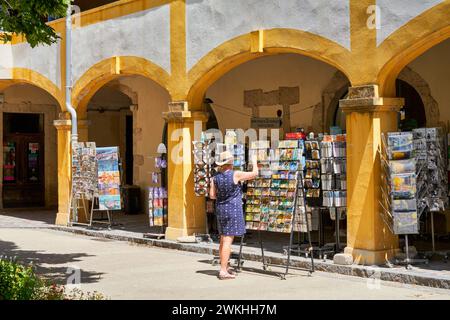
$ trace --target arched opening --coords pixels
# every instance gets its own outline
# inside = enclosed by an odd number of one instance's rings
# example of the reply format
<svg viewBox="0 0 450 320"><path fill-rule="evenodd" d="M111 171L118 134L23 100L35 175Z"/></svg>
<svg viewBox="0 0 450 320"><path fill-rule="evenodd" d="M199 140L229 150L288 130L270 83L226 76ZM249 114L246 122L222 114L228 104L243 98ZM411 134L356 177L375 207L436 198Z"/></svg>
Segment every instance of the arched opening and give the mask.
<svg viewBox="0 0 450 320"><path fill-rule="evenodd" d="M424 104L420 95L414 87L407 82L399 79L396 80L396 95L405 99L405 104L402 109L405 117L399 122L399 128L404 131L409 131L415 128L425 127L427 122ZM346 121L345 114L339 106L339 102L336 102L334 109L332 126L336 126L341 128L345 131L346 126L345 121ZM347 98L348 92L346 89L345 93L340 96L339 100Z"/></svg>
<svg viewBox="0 0 450 320"><path fill-rule="evenodd" d="M1 132L3 143L0 156L2 175L1 205L5 208L41 207L53 208L57 206L58 199L57 188L58 183L57 176L54 172L57 165L57 150L56 131L52 122L57 119L60 111L59 103L51 94L36 86L24 82L6 87L1 93L2 97L0 117L3 128Z"/></svg>
<svg viewBox="0 0 450 320"><path fill-rule="evenodd" d="M418 128L425 127L426 123L426 118L424 106L423 102L419 94L413 86L406 82L402 80L397 79L396 84L396 92L397 96L405 99L405 103L402 109L404 114L403 119L401 119L399 128L403 131L409 131L413 129Z"/></svg>
<svg viewBox="0 0 450 320"><path fill-rule="evenodd" d="M322 133L326 124L326 113L323 95L329 88L330 82L336 81L335 87L341 87L349 82L344 73L340 72L342 78L336 79L337 68L324 62L304 55L293 53L279 53L266 56L255 56L250 60L235 66L220 76L205 89L205 96L216 116L220 131L224 132L228 129L260 129L265 127L256 125L252 118L269 118L279 120L277 129L286 132L292 132L299 128L304 128L306 132ZM314 211L314 222L313 240L322 245L326 243L335 242L335 226L334 217L327 211ZM346 243L346 221L341 221L340 226L341 230L340 237L341 244ZM286 242L286 235L282 234L268 235L271 241ZM290 117L282 117L287 113ZM321 225L319 230L319 216ZM278 116L281 109L281 117ZM285 138L281 134L280 139Z"/></svg>
<svg viewBox="0 0 450 320"><path fill-rule="evenodd" d="M155 163L158 145L164 140L165 132L165 122L162 115L171 99L169 93L154 81L140 75L125 75L113 78L94 92L88 94L92 97L87 102L86 118L88 125L87 141L95 142L98 147L113 146L118 146L121 164L122 164L121 181L123 185L134 185L140 187L141 199L141 212L147 212L148 206L148 187L160 186L160 181L156 182L152 181L152 172L160 172ZM149 224L142 221L141 227ZM146 216L142 215L142 220L146 220Z"/></svg>
<svg viewBox="0 0 450 320"><path fill-rule="evenodd" d="M400 73L396 84L398 97L405 98L405 125L400 128L404 130L409 130L414 127L442 127L442 140L446 142L449 131L450 115L450 63L448 59L450 55L450 38L432 47L409 63ZM435 237L435 250L450 250L450 243L448 239L449 229L448 207L445 211L441 210L432 214L427 209L420 215L419 222L420 235L413 237L413 245L420 251L432 250L432 230L431 225L433 225ZM430 184L428 189L437 195L436 197L446 201L448 193L447 175L448 165L448 150L444 147L436 147L427 155L431 158L434 156L444 161L437 161L438 170L431 169L427 166L423 168ZM424 192L420 189L421 196L431 199L431 192ZM435 142L431 141L427 142L427 148ZM423 185L423 181L419 177L418 185Z"/></svg>
<svg viewBox="0 0 450 320"><path fill-rule="evenodd" d="M88 105L87 112L87 118L90 128L88 131L88 141L95 141L97 147L101 147L118 146L121 157L121 162L123 170L122 175L123 184L133 185L133 116L130 108L133 104L132 99L113 85L107 84L94 94Z"/></svg>

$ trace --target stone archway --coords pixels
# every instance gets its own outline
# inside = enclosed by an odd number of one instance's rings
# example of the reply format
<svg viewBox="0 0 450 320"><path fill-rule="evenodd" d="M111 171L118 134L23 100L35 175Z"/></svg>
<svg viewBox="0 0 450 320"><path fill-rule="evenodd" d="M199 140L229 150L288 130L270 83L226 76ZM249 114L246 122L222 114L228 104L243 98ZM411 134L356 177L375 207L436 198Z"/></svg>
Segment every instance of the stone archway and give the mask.
<svg viewBox="0 0 450 320"><path fill-rule="evenodd" d="M406 67L399 73L398 79L406 82L412 86L417 91L421 98L424 105L426 117L426 125L430 127L437 126L439 125L439 120L440 116L439 107L437 101L432 97L431 90L427 82L417 73L410 68Z"/></svg>
<svg viewBox="0 0 450 320"><path fill-rule="evenodd" d="M323 132L328 132L328 128L333 124L334 120L335 111L339 104L339 101L342 97L348 90L350 83L347 77L341 72L337 71L327 85L324 90L322 94L322 103L318 104L314 109L314 114L319 115L313 118L313 122L312 125L315 130L320 130Z"/></svg>

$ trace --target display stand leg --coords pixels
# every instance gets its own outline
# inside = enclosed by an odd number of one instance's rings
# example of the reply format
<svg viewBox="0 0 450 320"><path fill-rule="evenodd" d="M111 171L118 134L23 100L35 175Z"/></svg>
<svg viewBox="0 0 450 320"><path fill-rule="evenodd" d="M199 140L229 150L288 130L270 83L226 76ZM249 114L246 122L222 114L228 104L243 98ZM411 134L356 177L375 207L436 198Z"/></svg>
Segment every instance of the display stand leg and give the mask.
<svg viewBox="0 0 450 320"><path fill-rule="evenodd" d="M336 253L340 252L340 220L340 215L338 211L338 208L336 208L336 213L335 217L336 221L335 220L335 225L336 231L335 229L336 236L336 240L335 251Z"/></svg>
<svg viewBox="0 0 450 320"><path fill-rule="evenodd" d="M305 210L306 224L306 228L308 237L309 249L308 247L309 254L311 261L311 269L309 273L310 276L315 270L314 261L314 255L312 242L311 237L309 222L308 218L308 214Z"/></svg>
<svg viewBox="0 0 450 320"><path fill-rule="evenodd" d="M92 201L91 207L90 214L89 226L92 226L93 222L93 215L94 211L95 199L96 199L95 197Z"/></svg>
<svg viewBox="0 0 450 320"><path fill-rule="evenodd" d="M406 250L405 248L406 258L406 269L410 269L410 265L409 252L409 247L408 236L406 233L405 238L405 242Z"/></svg>
<svg viewBox="0 0 450 320"><path fill-rule="evenodd" d="M245 234L241 238L240 244L239 253L237 261L237 265L236 272L241 272L241 270L242 262L241 264L242 258L242 252L244 241Z"/></svg>
<svg viewBox="0 0 450 320"><path fill-rule="evenodd" d="M432 247L432 252L434 255L435 251L435 239L434 222L434 213L435 212L431 211L431 231Z"/></svg>
<svg viewBox="0 0 450 320"><path fill-rule="evenodd" d="M263 266L263 270L267 270L267 267L264 254L264 247L262 238L261 233L260 229L259 231L258 229L258 235L261 249L262 259Z"/></svg>
<svg viewBox="0 0 450 320"><path fill-rule="evenodd" d="M281 275L281 279L284 280L286 280L286 276L288 275L290 264L291 254L293 239L294 232L292 227L292 230L290 234L290 240L288 248L288 254L287 258L285 274L283 275ZM295 219L295 217L293 220L294 223Z"/></svg>

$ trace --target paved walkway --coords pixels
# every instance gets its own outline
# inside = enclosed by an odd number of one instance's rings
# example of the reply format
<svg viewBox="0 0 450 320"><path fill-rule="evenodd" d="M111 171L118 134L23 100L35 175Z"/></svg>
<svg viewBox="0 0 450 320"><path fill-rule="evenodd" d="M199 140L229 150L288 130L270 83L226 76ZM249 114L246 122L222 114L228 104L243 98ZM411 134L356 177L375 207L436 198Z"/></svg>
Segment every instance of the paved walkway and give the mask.
<svg viewBox="0 0 450 320"><path fill-rule="evenodd" d="M40 229L57 228L61 230L94 237L99 241L118 240L162 248L182 250L205 254L210 254L219 247L216 243L180 244L174 241L162 240L144 239L143 234L150 231L145 215L132 215L114 214L114 221L119 223L110 230L103 228L96 230L90 230L84 227L57 227L53 224L56 215L54 211L36 210L1 210L0 215L0 233L2 228L11 228ZM316 259L315 264L316 270L368 278L377 277L386 280L411 284L416 284L433 287L450 289L450 264L444 263L440 260L436 260L427 265L418 265L407 271L401 266L373 268L355 265L349 266L340 266L333 264L332 260L323 261ZM284 263L285 257L282 253L282 247L289 241L278 234L262 233L265 239L266 257L276 263ZM248 260L261 261L261 253L257 237L249 237L247 241L247 245L244 249L244 258ZM305 258L293 256L292 261L296 266L308 267L310 260ZM239 250L238 246L234 246L235 250Z"/></svg>
<svg viewBox="0 0 450 320"><path fill-rule="evenodd" d="M81 268L81 289L88 291L98 290L113 299L450 299L450 290L435 289L384 282L319 272L314 273L312 277L308 277L305 272L297 271L284 282L273 276L245 270L235 281L219 281L216 277L217 267L213 267L209 262L210 256L202 254L131 245L125 242L96 238L44 229L32 229L2 228L0 232L0 252L9 256L15 256L23 262L34 262L38 267L38 272L62 283L66 281L68 267ZM245 262L245 267L261 268L257 263Z"/></svg>

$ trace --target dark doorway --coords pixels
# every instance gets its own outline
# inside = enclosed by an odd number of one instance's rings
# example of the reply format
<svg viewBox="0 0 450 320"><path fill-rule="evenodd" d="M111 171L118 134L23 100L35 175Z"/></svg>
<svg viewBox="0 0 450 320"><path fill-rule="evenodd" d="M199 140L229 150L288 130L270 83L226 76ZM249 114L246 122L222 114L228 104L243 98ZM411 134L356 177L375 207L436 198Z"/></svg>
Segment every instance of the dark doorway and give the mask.
<svg viewBox="0 0 450 320"><path fill-rule="evenodd" d="M129 185L133 185L133 116L127 114L126 119L126 131L125 152L126 174L126 184Z"/></svg>
<svg viewBox="0 0 450 320"><path fill-rule="evenodd" d="M4 128L3 149L3 205L5 208L22 207L40 207L45 206L44 159L44 135L43 126L44 116L41 114L32 114L4 113L3 128Z"/></svg>
<svg viewBox="0 0 450 320"><path fill-rule="evenodd" d="M396 84L396 89L397 97L401 97L405 99L405 104L403 110L405 115L405 119L401 121L400 126L403 131L408 131L415 128L426 127L426 117L424 105L422 100L419 94L413 86L404 81L397 79Z"/></svg>

